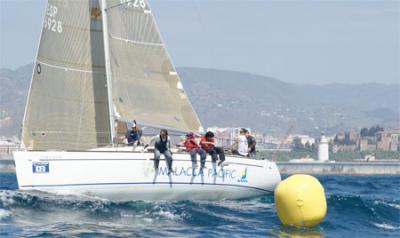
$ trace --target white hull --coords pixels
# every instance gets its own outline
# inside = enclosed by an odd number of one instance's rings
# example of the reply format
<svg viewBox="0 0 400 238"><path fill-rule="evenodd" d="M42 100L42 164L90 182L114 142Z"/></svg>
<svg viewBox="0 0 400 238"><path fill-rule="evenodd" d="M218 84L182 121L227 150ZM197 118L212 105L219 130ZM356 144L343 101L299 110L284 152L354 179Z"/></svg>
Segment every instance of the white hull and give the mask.
<svg viewBox="0 0 400 238"><path fill-rule="evenodd" d="M97 151L95 152L14 152L14 156L19 189L24 190L37 190L55 193L68 193L92 196L116 201L139 200L206 200L237 199L251 197L271 193L281 179L277 166L273 162L233 157L226 157L226 165L222 168L216 166L207 158L206 169L201 173L199 169L192 169L192 163L188 154L174 154L173 166L175 173L167 176L167 169L164 159L160 163L160 169L156 172L153 167L153 153L144 153L107 151Z"/></svg>

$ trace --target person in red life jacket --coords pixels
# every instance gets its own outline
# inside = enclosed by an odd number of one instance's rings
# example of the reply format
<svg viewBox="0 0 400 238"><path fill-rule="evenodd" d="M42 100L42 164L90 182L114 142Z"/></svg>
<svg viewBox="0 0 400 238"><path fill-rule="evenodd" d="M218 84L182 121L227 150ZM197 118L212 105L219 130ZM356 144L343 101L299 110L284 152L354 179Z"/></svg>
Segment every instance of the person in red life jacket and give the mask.
<svg viewBox="0 0 400 238"><path fill-rule="evenodd" d="M222 164L225 160L225 156L223 148L219 147L217 147L215 142L214 133L210 131L205 134L205 136L201 139L200 144L201 148L211 155L212 161L214 163L219 159L218 166L221 166Z"/></svg>
<svg viewBox="0 0 400 238"><path fill-rule="evenodd" d="M184 141L185 150L190 153L192 163L192 167L194 168L197 167L197 154L199 154L201 163L201 169L205 168L206 154L206 152L202 149L200 147L196 141L193 133L190 133L186 135L185 143Z"/></svg>

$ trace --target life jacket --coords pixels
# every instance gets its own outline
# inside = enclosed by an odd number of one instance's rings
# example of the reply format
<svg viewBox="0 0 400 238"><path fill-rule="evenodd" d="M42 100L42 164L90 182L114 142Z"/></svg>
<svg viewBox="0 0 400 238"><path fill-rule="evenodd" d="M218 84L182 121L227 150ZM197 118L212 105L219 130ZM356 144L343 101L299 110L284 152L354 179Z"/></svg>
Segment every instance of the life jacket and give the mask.
<svg viewBox="0 0 400 238"><path fill-rule="evenodd" d="M138 131L135 131L131 130L130 132L129 130L128 137L128 142L133 142L138 140L139 138L139 136Z"/></svg>
<svg viewBox="0 0 400 238"><path fill-rule="evenodd" d="M196 141L193 138L189 138L191 139L187 139L184 143L185 148L186 146L186 151L190 152L191 151L195 149L199 149L199 146Z"/></svg>
<svg viewBox="0 0 400 238"><path fill-rule="evenodd" d="M201 148L207 151L208 151L213 148L214 148L214 145L203 143L204 142L211 142L215 143L215 142L214 138L207 139L204 135L204 138L203 136L200 142Z"/></svg>
<svg viewBox="0 0 400 238"><path fill-rule="evenodd" d="M155 148L161 152L162 153L163 153L169 149L168 146L169 141L168 137L164 140L160 139L162 138L160 136L159 138L155 143Z"/></svg>

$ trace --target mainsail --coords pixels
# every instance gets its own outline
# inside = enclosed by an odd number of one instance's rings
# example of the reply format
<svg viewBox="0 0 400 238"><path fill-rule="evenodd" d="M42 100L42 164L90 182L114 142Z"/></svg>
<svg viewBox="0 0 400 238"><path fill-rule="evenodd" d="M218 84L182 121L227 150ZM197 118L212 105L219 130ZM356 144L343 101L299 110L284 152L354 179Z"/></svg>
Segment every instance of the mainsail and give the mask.
<svg viewBox="0 0 400 238"><path fill-rule="evenodd" d="M198 131L202 127L185 93L182 85L163 43L147 1L143 0L103 0L101 5L99 0L74 1L62 0L49 0L46 10L41 38L34 70L23 124L22 139L23 145L29 150L85 150L110 145L114 139L114 121L130 121L135 120L144 125L171 128L178 131Z"/></svg>
<svg viewBox="0 0 400 238"><path fill-rule="evenodd" d="M165 48L147 0L108 0L106 9L111 70L112 85L112 100L115 119L122 120L136 120L143 124L177 129L187 131L198 131L201 125L185 93L176 71Z"/></svg>
<svg viewBox="0 0 400 238"><path fill-rule="evenodd" d="M106 82L101 10L98 0L85 1L49 0L46 10L41 38L34 70L23 124L22 141L26 148L32 150L80 150L94 148L107 145L110 141L110 131Z"/></svg>

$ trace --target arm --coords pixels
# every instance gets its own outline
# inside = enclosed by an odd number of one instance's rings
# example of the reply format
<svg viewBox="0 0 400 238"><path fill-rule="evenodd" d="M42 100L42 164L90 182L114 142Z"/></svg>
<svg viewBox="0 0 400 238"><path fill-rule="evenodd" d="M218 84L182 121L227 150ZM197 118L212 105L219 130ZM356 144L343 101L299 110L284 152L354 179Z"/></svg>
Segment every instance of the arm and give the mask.
<svg viewBox="0 0 400 238"><path fill-rule="evenodd" d="M202 142L199 143L202 144L208 144L215 145L215 142L206 141L202 141Z"/></svg>
<svg viewBox="0 0 400 238"><path fill-rule="evenodd" d="M149 143L145 145L145 149L150 146L150 145L154 147L156 142L159 137L160 136L155 136L151 138Z"/></svg>

